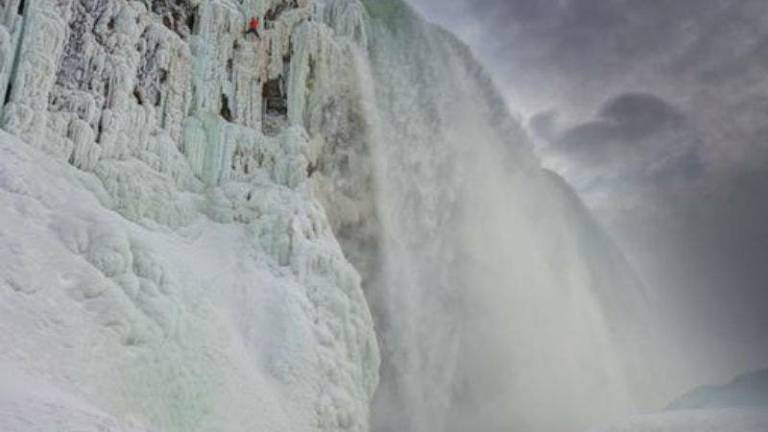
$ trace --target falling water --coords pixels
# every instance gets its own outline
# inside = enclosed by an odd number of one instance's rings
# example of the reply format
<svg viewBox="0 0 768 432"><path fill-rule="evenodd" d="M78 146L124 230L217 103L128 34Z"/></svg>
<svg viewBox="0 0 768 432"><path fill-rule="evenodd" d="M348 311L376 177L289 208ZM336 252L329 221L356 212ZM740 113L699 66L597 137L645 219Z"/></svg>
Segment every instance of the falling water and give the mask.
<svg viewBox="0 0 768 432"><path fill-rule="evenodd" d="M382 271L368 277L367 293L377 321L383 353L382 381L374 403L374 430L380 432L499 431L503 430L552 431L574 430L628 411L633 406L636 389L626 373L630 348L641 350L642 289L620 255L596 226L580 202L560 179L539 167L523 131L469 50L448 32L424 22L399 0L371 0L367 1L370 64L357 62L367 120L370 125L376 184L376 203L381 231L379 260Z"/></svg>

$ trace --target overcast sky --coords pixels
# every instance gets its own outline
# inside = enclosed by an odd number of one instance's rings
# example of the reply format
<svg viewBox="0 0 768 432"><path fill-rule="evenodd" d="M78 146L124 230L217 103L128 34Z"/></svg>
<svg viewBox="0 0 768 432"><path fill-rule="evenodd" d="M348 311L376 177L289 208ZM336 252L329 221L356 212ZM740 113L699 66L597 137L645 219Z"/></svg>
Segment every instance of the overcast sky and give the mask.
<svg viewBox="0 0 768 432"><path fill-rule="evenodd" d="M669 312L679 318L675 330L717 371L768 367L768 294L768 0L410 0L427 18L452 30L465 40L490 70L513 111L525 117L543 161L572 184L624 250L650 288L660 293Z"/></svg>

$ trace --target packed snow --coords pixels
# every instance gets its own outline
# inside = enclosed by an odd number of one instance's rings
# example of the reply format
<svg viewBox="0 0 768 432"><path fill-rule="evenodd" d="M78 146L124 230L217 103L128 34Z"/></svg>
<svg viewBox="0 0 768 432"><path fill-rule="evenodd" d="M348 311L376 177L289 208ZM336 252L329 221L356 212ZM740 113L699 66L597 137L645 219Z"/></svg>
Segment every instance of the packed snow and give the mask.
<svg viewBox="0 0 768 432"><path fill-rule="evenodd" d="M0 429L5 432L150 432L134 426L125 426L131 420L119 421L83 400L66 393L50 385L33 379L16 369L7 365L0 365Z"/></svg>

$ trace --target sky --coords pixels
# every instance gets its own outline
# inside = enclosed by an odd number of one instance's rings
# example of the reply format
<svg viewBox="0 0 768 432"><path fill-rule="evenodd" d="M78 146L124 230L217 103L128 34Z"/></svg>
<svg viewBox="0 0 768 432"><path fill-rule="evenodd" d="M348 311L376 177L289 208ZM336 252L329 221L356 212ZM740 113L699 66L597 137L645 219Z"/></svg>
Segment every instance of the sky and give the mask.
<svg viewBox="0 0 768 432"><path fill-rule="evenodd" d="M768 34L768 1L756 0L411 0L412 4L430 20L453 31L466 41L491 73L513 113L525 121L543 163L564 177L577 191L625 253L645 283L656 294L682 349L695 354L713 381L731 374L768 366L768 306Z"/></svg>

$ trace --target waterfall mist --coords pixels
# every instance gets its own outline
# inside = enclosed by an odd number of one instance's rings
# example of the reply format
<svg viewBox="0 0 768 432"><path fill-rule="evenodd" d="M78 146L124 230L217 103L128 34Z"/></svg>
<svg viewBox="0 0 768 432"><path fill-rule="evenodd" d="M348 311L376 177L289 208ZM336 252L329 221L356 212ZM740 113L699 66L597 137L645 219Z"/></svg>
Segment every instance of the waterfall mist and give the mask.
<svg viewBox="0 0 768 432"><path fill-rule="evenodd" d="M626 373L646 346L648 337L646 301L641 286L619 252L601 232L579 200L559 178L540 167L518 122L510 115L492 83L466 47L446 31L426 23L401 1L367 1L370 67L358 66L371 143L376 182L376 204L380 227L378 271L368 275L367 294L377 322L383 354L382 379L373 407L373 430L419 432L485 430L573 431L630 411L638 399L644 398L646 379Z"/></svg>

